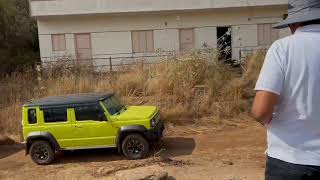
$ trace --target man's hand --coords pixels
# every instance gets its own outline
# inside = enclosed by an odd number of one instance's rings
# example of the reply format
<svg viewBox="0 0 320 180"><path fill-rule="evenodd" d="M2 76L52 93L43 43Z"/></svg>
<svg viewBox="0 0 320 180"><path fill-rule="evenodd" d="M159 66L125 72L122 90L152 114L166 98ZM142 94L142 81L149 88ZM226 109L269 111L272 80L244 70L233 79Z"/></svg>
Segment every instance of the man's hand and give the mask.
<svg viewBox="0 0 320 180"><path fill-rule="evenodd" d="M251 113L252 113L252 117L258 121L260 123L265 126L267 126L272 120L272 119L274 108L278 102L279 97L280 96L273 93L265 91L257 91L255 99L253 105Z"/></svg>

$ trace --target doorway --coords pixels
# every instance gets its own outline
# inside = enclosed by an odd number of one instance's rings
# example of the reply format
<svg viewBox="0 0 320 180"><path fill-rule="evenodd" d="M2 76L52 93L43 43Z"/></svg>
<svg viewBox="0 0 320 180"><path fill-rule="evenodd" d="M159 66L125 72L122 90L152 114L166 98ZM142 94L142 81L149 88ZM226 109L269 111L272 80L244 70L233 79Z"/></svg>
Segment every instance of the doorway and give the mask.
<svg viewBox="0 0 320 180"><path fill-rule="evenodd" d="M227 62L232 62L232 35L231 26L225 26L223 27L217 27L217 46L220 53L219 56L219 60L221 60Z"/></svg>
<svg viewBox="0 0 320 180"><path fill-rule="evenodd" d="M89 34L75 34L75 43L77 60L77 64L81 66L92 66L92 52L91 39L91 35Z"/></svg>
<svg viewBox="0 0 320 180"><path fill-rule="evenodd" d="M187 52L193 49L194 49L195 40L193 39L195 39L194 34L194 29L192 28L188 28L190 29L180 29L179 34L180 38L179 36L180 42L180 51L183 52Z"/></svg>

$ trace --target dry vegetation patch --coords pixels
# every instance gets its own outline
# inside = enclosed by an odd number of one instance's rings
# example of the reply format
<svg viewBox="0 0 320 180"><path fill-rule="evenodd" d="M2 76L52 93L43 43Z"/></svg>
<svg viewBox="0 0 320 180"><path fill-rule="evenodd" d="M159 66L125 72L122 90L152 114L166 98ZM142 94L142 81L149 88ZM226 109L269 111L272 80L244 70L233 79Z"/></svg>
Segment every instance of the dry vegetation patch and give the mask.
<svg viewBox="0 0 320 180"><path fill-rule="evenodd" d="M0 87L0 132L3 134L12 134L21 137L21 106L30 100L46 96L76 93L97 92L106 92L111 91L116 92L122 96L124 101L130 105L154 105L159 106L165 120L174 123L192 123L194 119L200 119L203 117L212 117L226 119L232 119L240 113L246 111L249 106L248 99L252 98L252 90L262 63L264 58L264 52L259 52L249 57L244 73L239 77L233 69L229 66L207 54L194 54L186 56L173 57L165 60L161 60L159 64L145 65L142 63L137 63L131 67L118 72L99 73L81 69L69 69L62 65L56 66L49 68L43 69L40 77L36 72L27 71L19 73L0 79L1 86Z"/></svg>

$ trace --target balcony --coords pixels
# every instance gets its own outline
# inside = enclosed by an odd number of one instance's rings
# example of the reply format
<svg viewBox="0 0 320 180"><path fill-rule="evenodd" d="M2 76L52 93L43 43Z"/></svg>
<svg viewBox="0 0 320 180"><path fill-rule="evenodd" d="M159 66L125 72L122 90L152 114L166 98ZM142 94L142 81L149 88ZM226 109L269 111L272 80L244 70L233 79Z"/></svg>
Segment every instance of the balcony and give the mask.
<svg viewBox="0 0 320 180"><path fill-rule="evenodd" d="M288 0L219 0L30 0L31 8L31 15L34 17L48 16L65 15L77 15L100 14L123 13L147 12L168 11L198 10L205 9L225 8L261 6L266 6L283 5L287 4Z"/></svg>

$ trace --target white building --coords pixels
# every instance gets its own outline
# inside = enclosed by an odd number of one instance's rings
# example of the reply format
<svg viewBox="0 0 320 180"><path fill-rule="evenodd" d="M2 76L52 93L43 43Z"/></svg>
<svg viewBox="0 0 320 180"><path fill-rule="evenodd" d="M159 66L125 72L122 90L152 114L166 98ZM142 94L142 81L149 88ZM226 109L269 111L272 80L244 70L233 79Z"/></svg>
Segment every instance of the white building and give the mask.
<svg viewBox="0 0 320 180"><path fill-rule="evenodd" d="M225 33L230 27L231 35L232 59L239 60L242 52L259 48L266 48L275 40L288 34L288 30L272 30L272 25L282 20L287 12L287 0L34 0L33 0L30 0L31 15L37 19L39 35L41 58L43 62L69 57L73 59L94 59L87 62L96 65L109 64L109 58L112 58L113 63L118 63L125 59L115 57L133 57L154 56L172 51L178 52L204 48L205 46L216 47L218 37Z"/></svg>

